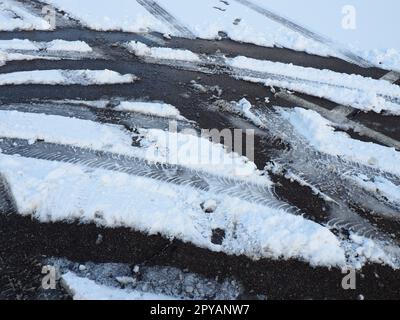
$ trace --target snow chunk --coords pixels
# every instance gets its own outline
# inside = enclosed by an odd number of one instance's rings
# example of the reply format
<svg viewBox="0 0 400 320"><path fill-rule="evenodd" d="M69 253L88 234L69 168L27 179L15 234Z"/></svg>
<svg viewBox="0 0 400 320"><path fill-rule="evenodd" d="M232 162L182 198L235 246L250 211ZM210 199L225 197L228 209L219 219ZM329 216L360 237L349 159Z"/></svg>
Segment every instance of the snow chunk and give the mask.
<svg viewBox="0 0 400 320"><path fill-rule="evenodd" d="M71 294L74 300L178 300L180 299L164 295L125 289L120 289L98 284L94 281L89 279L80 277L71 271L62 276L62 284L67 291Z"/></svg>
<svg viewBox="0 0 400 320"><path fill-rule="evenodd" d="M301 108L297 108L290 110L279 108L277 109L283 117L290 122L297 132L307 140L313 147L322 152L335 156L340 155L350 161L354 161L400 175L400 153L393 148L383 146L370 142L365 142L353 139L348 134L341 132L335 132L334 126L331 122L312 110L308 110Z"/></svg>
<svg viewBox="0 0 400 320"><path fill-rule="evenodd" d="M146 57L158 59L175 60L197 62L201 61L200 57L196 54L188 50L177 49L173 49L160 47L149 47L145 44L137 41L132 41L127 44L128 49L135 53L138 57Z"/></svg>
<svg viewBox="0 0 400 320"><path fill-rule="evenodd" d="M92 48L86 43L82 41L72 41L58 40L54 40L45 45L48 52L49 51L68 51L79 52L83 52L87 53L88 52L92 52Z"/></svg>
<svg viewBox="0 0 400 320"><path fill-rule="evenodd" d="M0 154L0 170L7 180L14 195L20 214L33 216L42 222L71 221L78 220L83 223L94 223L107 227L125 226L148 234L159 233L168 238L177 238L203 248L235 255L246 255L251 258L296 259L307 261L313 265L332 266L345 264L345 255L337 238L325 227L299 216L288 213L283 210L254 204L235 198L187 187L100 169L89 170L85 167L54 162ZM211 198L218 201L218 209L212 215L206 216L201 208L201 203ZM216 245L211 242L212 229L221 228L226 231L222 245Z"/></svg>
<svg viewBox="0 0 400 320"><path fill-rule="evenodd" d="M131 83L137 80L137 77L131 74L122 75L117 72L109 70L59 70L46 70L24 71L0 74L0 85L18 85L35 84L58 85L72 85L76 84L85 85L97 85L112 84Z"/></svg>
<svg viewBox="0 0 400 320"><path fill-rule="evenodd" d="M175 107L171 105L163 103L139 102L122 101L114 110L123 111L136 112L151 115L162 117L178 119L184 119L180 114L179 110Z"/></svg>
<svg viewBox="0 0 400 320"><path fill-rule="evenodd" d="M35 51L39 50L39 48L36 43L26 39L13 39L11 40L0 40L0 50L28 50Z"/></svg>

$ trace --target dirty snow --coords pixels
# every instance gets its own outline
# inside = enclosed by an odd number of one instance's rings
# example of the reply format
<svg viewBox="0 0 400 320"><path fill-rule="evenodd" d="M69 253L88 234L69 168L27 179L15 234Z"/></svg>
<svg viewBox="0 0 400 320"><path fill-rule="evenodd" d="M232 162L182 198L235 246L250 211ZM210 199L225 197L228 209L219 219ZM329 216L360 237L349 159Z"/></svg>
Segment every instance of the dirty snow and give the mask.
<svg viewBox="0 0 400 320"><path fill-rule="evenodd" d="M216 300L234 300L238 297L242 290L241 285L231 277L227 277L218 281L214 278L207 278L203 276L183 270L172 267L156 266L148 266L144 264L135 265L120 263L97 263L89 262L82 264L63 259L53 257L44 261L48 265L54 266L59 274L66 274L71 272L79 277L94 281L99 285L105 286L109 288L116 288L123 289L127 292L132 291L136 291L155 294L168 297L187 300L203 300L212 298Z"/></svg>
<svg viewBox="0 0 400 320"><path fill-rule="evenodd" d="M168 238L177 238L200 247L236 255L244 254L253 259L264 257L273 258L295 258L308 261L311 265L345 265L345 254L338 239L326 228L301 216L290 214L283 210L252 204L242 200L197 190L187 186L181 186L104 170L94 170L79 166L13 156L0 155L0 170L8 182L14 195L20 214L31 215L43 222L66 221L78 220L84 223L94 222L99 225L109 227L125 226L149 234L159 233ZM226 236L221 245L213 244L211 240L212 230L216 228L226 229ZM213 214L206 214L200 205L211 198L218 202L218 208Z"/></svg>
<svg viewBox="0 0 400 320"><path fill-rule="evenodd" d="M140 57L146 57L158 59L175 60L187 61L196 62L201 61L198 55L188 50L177 49L173 49L160 47L150 47L140 42L136 41L132 41L127 44L128 49L132 51L136 55Z"/></svg>
<svg viewBox="0 0 400 320"><path fill-rule="evenodd" d="M121 289L98 284L94 281L89 279L77 276L74 272L68 272L62 276L62 286L70 293L74 300L178 300L178 298L171 297L159 294L138 291L136 290Z"/></svg>
<svg viewBox="0 0 400 320"><path fill-rule="evenodd" d="M134 112L157 116L162 117L178 119L184 119L180 114L179 110L174 106L167 104L163 103L141 102L122 101L114 110L123 111Z"/></svg>
<svg viewBox="0 0 400 320"><path fill-rule="evenodd" d="M37 51L41 50L52 51L61 51L84 52L91 52L92 48L84 41L68 41L59 39L53 40L49 42L39 42L33 41L26 39L13 39L11 40L0 40L0 50L8 51L12 50L21 51Z"/></svg>
<svg viewBox="0 0 400 320"><path fill-rule="evenodd" d="M356 162L394 174L400 176L400 153L393 148L383 146L370 142L365 142L353 139L346 133L342 132L336 132L333 124L314 111L297 108L290 110L277 108L283 117L288 120L298 133L306 139L315 149L328 154L336 156L340 156L347 160ZM400 204L400 186L393 183L382 177L376 177L372 180L362 175L349 175L349 181L353 181L372 193L386 197L390 201Z"/></svg>
<svg viewBox="0 0 400 320"><path fill-rule="evenodd" d="M373 111L379 113L383 111L394 114L400 114L400 104L393 102L385 98L386 96L396 99L400 99L400 88L386 81L363 77L359 75L350 75L327 70L321 70L274 62L253 59L242 56L230 59L226 59L227 64L232 67L243 69L243 71L238 71L237 76L246 80L263 83L267 86L275 86L309 94L318 97L325 98L343 105L349 105L355 108L365 111ZM246 74L247 69L248 70L264 73L263 78Z"/></svg>
<svg viewBox="0 0 400 320"><path fill-rule="evenodd" d="M400 44L397 38L393 36L393 31L400 28L396 14L400 9L397 0L386 0L385 5L381 5L376 1L367 1L356 0L351 3L341 0L330 1L328 5L317 0L309 0L297 3L290 0L279 1L275 0L252 0L252 2L317 34L324 41L319 41L311 37L307 37L292 29L285 24L274 21L234 0L226 2L214 0L191 1L185 2L174 0L160 0L156 1L191 32L200 38L211 39L217 39L225 35L234 40L270 47L277 46L324 56L333 56L346 59L340 49L349 50L375 64L388 69L395 69L400 70ZM156 31L162 34L179 36L176 30L172 30L160 20L153 17L135 1L121 0L112 2L89 0L84 3L74 0L48 0L46 1L66 11L93 29L102 30L120 30L133 32L146 31ZM355 9L355 23L344 27L342 22L346 20L350 4L351 10Z"/></svg>
<svg viewBox="0 0 400 320"><path fill-rule="evenodd" d="M95 85L114 84L131 83L137 80L135 76L131 74L122 75L117 72L109 70L59 70L45 70L23 71L0 74L0 85L21 85L34 84L57 85L72 85L76 84L85 85Z"/></svg>
<svg viewBox="0 0 400 320"><path fill-rule="evenodd" d="M278 110L283 117L288 120L298 133L305 138L316 149L322 152L332 155L341 156L350 161L358 162L368 166L377 168L400 175L400 153L393 148L383 146L370 142L365 142L351 138L347 133L341 132L336 132L334 124L314 111L301 108L296 108L292 110L278 108Z"/></svg>

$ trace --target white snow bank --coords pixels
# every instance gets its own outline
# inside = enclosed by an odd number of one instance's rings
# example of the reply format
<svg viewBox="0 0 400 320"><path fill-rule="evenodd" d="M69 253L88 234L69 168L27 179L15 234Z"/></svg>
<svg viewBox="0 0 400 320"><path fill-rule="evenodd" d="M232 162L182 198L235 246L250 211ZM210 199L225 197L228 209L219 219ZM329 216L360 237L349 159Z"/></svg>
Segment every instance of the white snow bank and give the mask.
<svg viewBox="0 0 400 320"><path fill-rule="evenodd" d="M92 52L92 48L86 43L83 41L69 41L61 40L57 39L59 40L54 40L46 44L45 45L47 51L67 51L87 53L88 52Z"/></svg>
<svg viewBox="0 0 400 320"><path fill-rule="evenodd" d="M162 103L142 102L121 101L121 103L114 110L123 111L134 112L157 116L162 117L178 119L184 119L180 114L179 110L176 107L169 104Z"/></svg>
<svg viewBox="0 0 400 320"><path fill-rule="evenodd" d="M125 226L149 234L159 233L168 238L176 238L204 248L236 255L244 254L253 259L264 257L269 258L299 259L307 261L313 265L333 266L345 264L345 254L338 239L326 228L300 216L289 214L283 210L269 208L219 194L212 194L185 186L181 186L104 170L95 170L73 165L0 154L0 171L7 180L14 195L20 214L31 215L43 222L70 221L78 220L84 223L92 222L107 227ZM225 230L226 234L221 245L211 243L212 231L215 227ZM215 200L218 205L216 211L210 214L204 213L201 204L210 199Z"/></svg>
<svg viewBox="0 0 400 320"><path fill-rule="evenodd" d="M18 85L35 84L58 85L72 85L76 84L85 85L95 85L114 84L131 83L138 79L134 75L130 74L122 75L117 72L109 70L37 70L33 71L21 71L17 72L0 74L0 85Z"/></svg>
<svg viewBox="0 0 400 320"><path fill-rule="evenodd" d="M323 98L345 105L349 105L360 110L377 112L386 111L395 114L400 114L400 104L392 102L384 97L388 96L396 99L400 99L400 88L386 81L363 77L359 75L350 75L327 70L322 70L297 66L290 64L258 60L241 56L230 59L225 59L228 65L236 68L243 69L243 72L238 71L237 76L246 80L263 83L268 86L276 86L304 93ZM247 74L246 70L265 73L265 78L260 78Z"/></svg>
<svg viewBox="0 0 400 320"><path fill-rule="evenodd" d="M121 289L98 284L94 281L87 278L82 278L71 272L62 275L62 285L73 298L75 300L179 300L178 298L170 297L165 295L133 290Z"/></svg>
<svg viewBox="0 0 400 320"><path fill-rule="evenodd" d="M83 1L69 0L46 0L46 2L51 4L68 13L73 17L79 20L85 25L95 30L109 31L110 30L120 30L130 32L147 32L152 30L156 30L162 33L171 33L170 28L165 25L154 17L140 5L136 1L128 0L119 0L112 2L104 0L87 0Z"/></svg>
<svg viewBox="0 0 400 320"><path fill-rule="evenodd" d="M48 30L52 29L50 24L42 18L34 15L29 12L20 4L12 0L0 0L0 31L26 30Z"/></svg>
<svg viewBox="0 0 400 320"><path fill-rule="evenodd" d="M174 60L189 61L196 62L201 60L198 55L188 50L176 49L167 48L159 47L150 47L143 43L137 41L133 41L126 44L128 49L133 52L140 57L146 57L158 59Z"/></svg>

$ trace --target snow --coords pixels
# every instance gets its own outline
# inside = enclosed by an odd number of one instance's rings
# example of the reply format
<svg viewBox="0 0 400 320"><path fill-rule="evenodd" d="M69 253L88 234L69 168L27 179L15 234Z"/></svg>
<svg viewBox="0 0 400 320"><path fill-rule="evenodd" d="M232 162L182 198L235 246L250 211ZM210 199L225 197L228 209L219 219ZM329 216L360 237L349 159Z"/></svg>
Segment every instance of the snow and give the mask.
<svg viewBox="0 0 400 320"><path fill-rule="evenodd" d="M299 135L303 136L316 150L335 156L340 156L347 160L356 162L400 176L400 153L393 148L383 146L370 142L365 142L353 139L346 133L342 132L335 132L334 125L330 122L314 111L300 108L296 108L290 111L285 109L277 108L281 115L291 123ZM353 182L376 195L384 197L393 203L400 204L400 185L396 185L383 177L378 176L371 179L361 174L348 174L349 182Z"/></svg>
<svg viewBox="0 0 400 320"><path fill-rule="evenodd" d="M27 30L50 30L51 26L48 22L41 18L34 15L29 12L20 4L12 0L0 0L0 31Z"/></svg>
<svg viewBox="0 0 400 320"><path fill-rule="evenodd" d="M342 105L347 105L365 111L373 111L377 113L383 112L395 115L400 115L400 104L396 102L400 99L400 87L383 80L378 80L357 75L352 75L336 72L329 70L324 70L281 63L254 59L242 56L232 58L223 58L226 65L233 68L231 74L237 78L253 82L262 83L267 86L275 86L308 94L314 96L328 99ZM132 42L127 45L136 55L154 59L196 62L201 61L200 56L188 50L184 50L156 47L151 47L139 42Z"/></svg>
<svg viewBox="0 0 400 320"><path fill-rule="evenodd" d="M134 75L130 74L122 75L117 72L109 70L45 70L23 71L0 74L0 85L18 85L35 84L58 85L72 85L76 84L85 85L95 85L114 84L131 83L138 79Z"/></svg>
<svg viewBox="0 0 400 320"><path fill-rule="evenodd" d="M254 163L235 153L228 153L221 144L212 143L206 138L187 133L168 132L157 129L144 129L138 128L141 148L132 147L132 141L133 135L122 127L116 125L100 124L92 121L49 115L45 115L12 111L0 111L0 136L4 137L25 139L33 142L42 138L47 142L78 146L84 148L112 152L132 156L142 157L150 161L182 165L197 169L201 169L216 174L230 176L236 176L253 180L260 180L264 183L271 183L266 177L260 177L260 173Z"/></svg>
<svg viewBox="0 0 400 320"><path fill-rule="evenodd" d="M141 102L122 101L114 110L123 111L134 112L157 116L162 117L177 119L184 119L180 114L179 110L174 106L167 104L163 103Z"/></svg>
<svg viewBox="0 0 400 320"><path fill-rule="evenodd" d="M342 243L325 227L299 216L269 206L254 204L232 197L141 177L81 166L14 156L0 155L0 170L9 183L17 204L19 213L23 215L31 215L42 222L69 221L91 222L107 227L125 226L148 234L159 233L168 238L176 238L207 249L238 255L243 254L255 259L263 257L269 258L300 259L308 262L312 265L332 266L337 265L342 266L346 265L345 255L346 243ZM154 152L164 162L175 162L169 154L178 152L165 147L161 129L144 131L143 148L131 147L131 134L116 126L99 124L89 121L61 117L22 113L13 111L0 111L0 136L27 138L32 142L39 138L49 142L71 144L79 146L140 156L151 160ZM189 135L189 153L185 152L177 161L186 166L203 169L221 175L226 174L232 176L238 168L248 166L248 175L244 177L268 185L268 177L259 177L254 164L236 155L236 163L228 165L219 163L211 167L209 163L190 163L195 159L191 152L198 151L195 145L198 138ZM218 228L227 231L221 246L211 243L212 230ZM219 145L213 145L220 152L224 151ZM208 159L207 151L200 159ZM352 253L360 246L352 245ZM232 155L224 153L227 160ZM353 264L360 263L357 258Z"/></svg>
<svg viewBox="0 0 400 320"><path fill-rule="evenodd" d="M64 287L72 296L74 300L180 300L177 298L171 297L164 295L146 292L143 292L135 290L121 289L98 284L94 281L89 279L77 276L74 272L68 272L62 276L62 283Z"/></svg>
<svg viewBox="0 0 400 320"><path fill-rule="evenodd" d="M11 40L0 40L0 50L30 50L34 51L39 50L38 46L33 42L27 39L13 39Z"/></svg>
<svg viewBox="0 0 400 320"><path fill-rule="evenodd" d="M230 59L226 59L227 64L232 67L238 68L244 70L236 72L238 77L250 81L263 83L267 86L275 86L309 94L318 97L322 97L343 105L349 105L355 108L365 111L373 111L378 113L385 111L394 114L400 114L400 105L384 99L386 95L395 99L400 99L400 88L386 81L363 77L359 75L350 75L327 70L321 70L274 62L253 59L241 56ZM259 78L245 73L248 70L265 73L265 78Z"/></svg>
<svg viewBox="0 0 400 320"><path fill-rule="evenodd" d="M52 51L62 51L83 52L87 53L92 51L92 49L86 42L82 41L69 41L58 39L48 42L37 42L26 39L13 39L11 40L0 40L0 50L8 51L12 50L21 51L37 51L41 50Z"/></svg>
<svg viewBox="0 0 400 320"><path fill-rule="evenodd" d="M7 61L30 60L42 59L45 60L59 60L62 58L70 59L73 55L75 59L85 56L93 51L89 45L82 41L76 41L54 40L50 42L36 42L25 39L14 39L10 40L0 40L0 65L4 65Z"/></svg>
<svg viewBox="0 0 400 320"><path fill-rule="evenodd" d="M146 57L158 59L175 60L187 61L196 62L200 61L199 56L188 50L176 49L165 48L159 47L150 47L140 42L136 41L132 41L127 44L128 49L135 53L138 57Z"/></svg>
<svg viewBox="0 0 400 320"><path fill-rule="evenodd" d="M271 47L277 46L324 56L333 56L346 59L343 55L344 50L351 51L373 63L388 69L395 69L400 70L400 43L397 37L393 36L393 31L400 28L396 13L400 10L397 0L386 0L384 5L374 1L353 0L350 4L344 0L330 0L329 4L316 0L308 0L300 2L294 2L290 0L251 0L252 2L317 34L324 41L303 35L284 23L280 23L252 10L235 0L229 1L229 5L217 0L190 1L184 2L176 0L159 0L156 2L164 8L192 33L199 38L212 39L220 38L220 32L224 33L233 40ZM162 18L155 18L135 1L119 0L115 2L88 0L84 3L74 0L46 0L50 3L64 10L82 21L85 25L98 30L120 30L132 32L151 31L156 31L166 35L181 36L178 32L165 23ZM345 10L349 5L355 7L355 28L344 28L342 22L346 16Z"/></svg>
<svg viewBox="0 0 400 320"><path fill-rule="evenodd" d="M334 124L314 111L300 108L296 108L292 110L282 109L277 109L280 113L295 129L303 137L316 149L322 152L332 155L341 156L348 160L357 162L389 172L400 175L400 153L393 148L383 146L370 142L365 142L353 139L347 134L343 132L335 132Z"/></svg>
<svg viewBox="0 0 400 320"><path fill-rule="evenodd" d="M109 31L110 30L120 30L130 32L146 32L150 30L156 30L162 33L171 33L170 29L154 17L135 1L129 0L119 0L112 2L105 0L85 0L84 2L75 0L46 0L47 3L51 4L68 13L73 17L79 20L85 25L95 30Z"/></svg>
<svg viewBox="0 0 400 320"><path fill-rule="evenodd" d="M61 40L57 39L59 40L54 40L48 43L46 46L47 51L64 51L83 52L90 52L93 50L92 49L89 45L82 41L69 41Z"/></svg>
<svg viewBox="0 0 400 320"><path fill-rule="evenodd" d="M42 222L68 221L93 222L99 225L109 227L125 226L149 234L159 233L168 238L177 238L200 247L236 255L244 254L253 259L264 257L277 259L282 258L286 259L295 258L307 261L313 265L331 266L345 264L345 254L338 239L326 228L301 216L293 215L282 210L253 204L237 199L197 190L187 186L181 186L104 170L94 170L79 166L13 156L0 155L0 170L7 180L14 195L20 214L31 215ZM226 235L222 245L216 245L211 242L212 229L219 228L226 230ZM211 198L219 202L217 210L210 215L202 211L201 204Z"/></svg>

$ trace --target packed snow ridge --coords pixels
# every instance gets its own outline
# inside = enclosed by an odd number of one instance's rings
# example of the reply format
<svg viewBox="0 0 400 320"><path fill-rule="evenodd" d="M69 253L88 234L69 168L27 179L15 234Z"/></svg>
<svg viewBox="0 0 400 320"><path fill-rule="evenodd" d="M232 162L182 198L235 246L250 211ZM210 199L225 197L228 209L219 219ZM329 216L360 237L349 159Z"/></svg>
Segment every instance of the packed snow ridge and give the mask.
<svg viewBox="0 0 400 320"><path fill-rule="evenodd" d="M136 55L140 57L145 57L159 59L188 61L197 62L201 61L198 55L188 50L176 49L167 48L159 47L150 47L145 44L138 41L132 41L127 44L128 49L132 51Z"/></svg>
<svg viewBox="0 0 400 320"><path fill-rule="evenodd" d="M341 241L325 227L311 221L278 208L253 203L234 197L195 188L107 170L89 168L84 165L74 165L22 157L17 155L0 155L0 170L9 183L20 214L33 216L43 222L68 221L78 221L110 227L124 226L149 234L159 233L168 238L177 238L201 247L236 255L244 254L252 258L297 259L308 261L311 265L332 266L346 266L346 256L351 256L346 250L369 252L363 249L366 242L348 244ZM143 157L147 159L167 163L175 163L220 175L235 176L269 186L272 182L265 176L260 176L254 164L240 156L226 153L222 146L207 141L208 147L199 154L198 143L199 137L176 133L168 133L155 129L138 131L142 137L141 148L132 146L132 134L121 127L101 124L85 120L8 111L0 111L0 135L4 137L15 137L28 140L32 143L39 139L48 142L64 144ZM212 243L212 232L217 228L225 230L225 236L221 244ZM210 164L210 149L229 161ZM168 143L167 134L173 134L176 144L174 148ZM360 254L357 263L362 259L369 262L368 258ZM382 263L390 259L379 256ZM369 247L379 248L373 243L368 243Z"/></svg>
<svg viewBox="0 0 400 320"><path fill-rule="evenodd" d="M181 116L179 111L176 107L169 104L163 103L142 102L128 101L121 101L119 105L114 110L120 111L124 111L141 113L155 116L168 118L180 120L184 120L185 118Z"/></svg>
<svg viewBox="0 0 400 320"><path fill-rule="evenodd" d="M63 286L72 297L75 300L180 300L176 297L172 297L160 294L145 292L134 290L116 288L98 284L94 281L87 278L80 277L71 271L61 276L61 281Z"/></svg>
<svg viewBox="0 0 400 320"><path fill-rule="evenodd" d="M117 72L109 70L61 70L58 69L54 70L45 70L23 71L0 74L0 85L25 85L32 84L55 85L87 85L85 86L93 85L116 84L132 83L139 79L131 74L122 75Z"/></svg>
<svg viewBox="0 0 400 320"><path fill-rule="evenodd" d="M60 39L53 40L49 42L37 42L26 39L14 39L10 40L0 40L0 50L11 51L9 50L20 51L38 51L42 50L51 51L62 51L85 52L91 52L92 48L84 41L68 41Z"/></svg>

